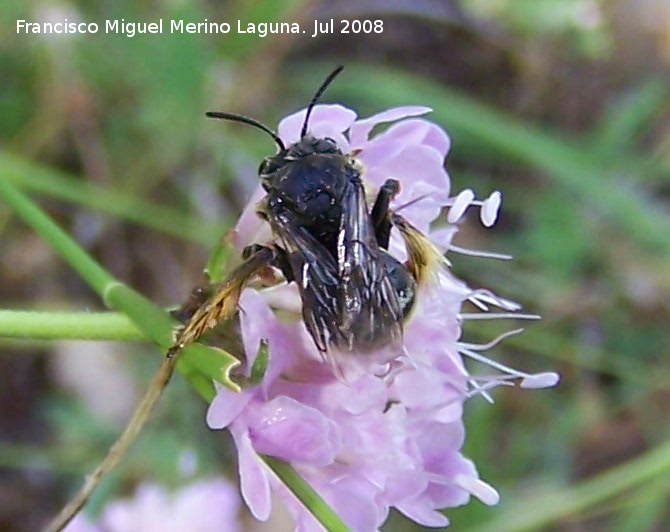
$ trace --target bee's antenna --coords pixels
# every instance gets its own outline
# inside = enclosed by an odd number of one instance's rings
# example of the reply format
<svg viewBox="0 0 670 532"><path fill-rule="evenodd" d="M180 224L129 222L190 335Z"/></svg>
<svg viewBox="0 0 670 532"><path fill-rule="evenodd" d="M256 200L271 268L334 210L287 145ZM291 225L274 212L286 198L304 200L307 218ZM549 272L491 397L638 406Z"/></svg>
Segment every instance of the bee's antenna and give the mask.
<svg viewBox="0 0 670 532"><path fill-rule="evenodd" d="M310 116L314 106L330 84L339 73L343 70L344 66L340 65L329 74L322 83L312 98L308 106L304 122L302 127L301 134L301 138L305 136L307 132L308 124Z"/></svg>
<svg viewBox="0 0 670 532"><path fill-rule="evenodd" d="M282 152L286 149L284 143L278 135L268 127L260 122L252 118L237 114L215 111L208 111L204 114L209 118L226 120L239 122L258 128L271 136Z"/></svg>

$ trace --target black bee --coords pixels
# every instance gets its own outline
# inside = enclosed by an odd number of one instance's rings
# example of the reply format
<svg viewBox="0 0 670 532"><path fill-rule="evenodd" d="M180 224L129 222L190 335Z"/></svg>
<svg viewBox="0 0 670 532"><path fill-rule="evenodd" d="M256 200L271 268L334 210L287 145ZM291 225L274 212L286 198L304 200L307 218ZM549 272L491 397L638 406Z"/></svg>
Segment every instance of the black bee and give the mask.
<svg viewBox="0 0 670 532"><path fill-rule="evenodd" d="M421 233L399 215L389 210L389 204L399 189L399 182L390 178L380 189L370 210L366 200L361 168L353 154L344 154L331 138L316 138L309 133L309 119L316 102L342 68L338 67L322 83L308 106L299 141L287 147L277 134L258 121L241 115L208 111L207 117L241 122L259 128L272 137L279 149L278 154L266 158L260 165L259 174L266 195L257 206L257 212L271 227L275 239L270 245L253 244L244 250L242 263L214 288L207 300L180 312L185 324L178 332L171 353L196 340L208 329L235 315L241 291L250 279L272 267L281 271L286 281L297 283L302 301L302 314L306 326L320 352L352 352L363 353L389 347L395 354L400 353L404 323L413 306L416 291L434 254L441 256ZM390 233L393 226L398 227L407 244L409 260L404 265L388 253ZM195 292L192 297L203 297Z"/></svg>

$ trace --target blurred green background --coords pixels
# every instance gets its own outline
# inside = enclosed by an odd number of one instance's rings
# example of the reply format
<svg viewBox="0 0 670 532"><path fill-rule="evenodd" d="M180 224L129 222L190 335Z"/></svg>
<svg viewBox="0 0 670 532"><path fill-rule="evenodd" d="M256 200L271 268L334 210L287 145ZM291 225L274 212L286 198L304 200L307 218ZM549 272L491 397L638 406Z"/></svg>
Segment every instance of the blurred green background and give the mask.
<svg viewBox="0 0 670 532"><path fill-rule="evenodd" d="M275 149L268 138L252 128L205 120L205 109L244 113L274 126L281 117L305 105L324 74L340 63L347 67L323 99L341 102L365 115L399 104L429 105L454 142L447 163L453 190L472 187L482 199L495 189L503 191L503 211L497 227L485 231L472 215L463 225L455 244L514 255L513 263L451 255L455 274L474 286L488 287L544 318L494 349L494 358L527 371L558 370L564 378L555 390L497 389L493 406L476 397L466 405L466 454L475 461L482 477L501 491L502 504L491 509L476 502L447 512L454 530L667 530L670 526L670 208L670 3L664 0L419 0L340 2L290 0L61 2L5 0L0 7L0 175L28 192L110 272L163 306L179 304L198 280L209 251L236 218L256 183L257 162ZM157 350L143 342L5 339L0 342L0 530L32 530L58 507L115 438L158 362ZM224 434L212 434L204 427L202 402L178 376L173 381L148 427L120 469L105 482L92 501L92 511L146 479L177 485L192 474L214 472L235 476L234 454ZM0 203L0 307L15 310L103 310L101 301L46 244ZM128 36L104 33L105 19L232 22L230 34L173 34ZM17 35L16 20L43 21L65 19L99 23L97 35ZM315 20L383 20L383 33L311 36ZM247 22L299 21L308 33L261 36L236 33L236 20ZM467 323L465 338L484 343L510 324ZM411 523L394 514L384 530L413 530Z"/></svg>

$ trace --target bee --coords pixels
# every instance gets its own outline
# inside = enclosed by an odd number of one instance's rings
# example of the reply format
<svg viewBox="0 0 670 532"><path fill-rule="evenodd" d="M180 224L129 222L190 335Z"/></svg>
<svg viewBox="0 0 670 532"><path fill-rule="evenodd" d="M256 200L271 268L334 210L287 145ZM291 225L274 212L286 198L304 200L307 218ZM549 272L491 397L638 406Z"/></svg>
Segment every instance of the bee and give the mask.
<svg viewBox="0 0 670 532"><path fill-rule="evenodd" d="M244 250L241 263L210 291L211 295L199 306L190 301L190 309L179 311L185 323L177 332L171 354L197 340L206 330L235 315L242 290L254 276L259 275L270 267L280 271L286 281L296 283L302 302L302 316L307 329L323 358L335 366L337 353L363 354L384 349L396 356L402 351L403 326L413 307L418 286L426 277L425 273L440 254L424 236L405 219L390 210L390 203L399 191L400 183L389 178L379 190L370 210L366 198L362 168L354 154L344 154L332 138L318 138L309 133L309 120L314 107L327 87L342 70L341 65L328 75L312 98L307 108L299 141L287 146L277 134L259 121L242 115L211 111L206 113L207 117L244 123L266 132L278 146L278 153L263 160L259 168L259 177L266 194L257 206L257 214L269 224L274 238L270 245L253 244ZM396 226L405 240L409 260L403 264L388 252L391 229ZM202 298L202 291L194 294Z"/></svg>

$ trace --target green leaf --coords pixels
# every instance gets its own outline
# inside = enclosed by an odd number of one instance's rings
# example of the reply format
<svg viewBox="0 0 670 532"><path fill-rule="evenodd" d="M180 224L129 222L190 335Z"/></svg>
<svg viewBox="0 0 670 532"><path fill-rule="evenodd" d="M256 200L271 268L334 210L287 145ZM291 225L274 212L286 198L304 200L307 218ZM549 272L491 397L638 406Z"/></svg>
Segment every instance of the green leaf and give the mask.
<svg viewBox="0 0 670 532"><path fill-rule="evenodd" d="M231 378L230 372L239 365L239 360L229 353L222 349L210 346L206 346L199 344L194 344L187 347L182 357L186 359L191 367L197 370L201 375L217 381L232 390L238 392L242 390Z"/></svg>

